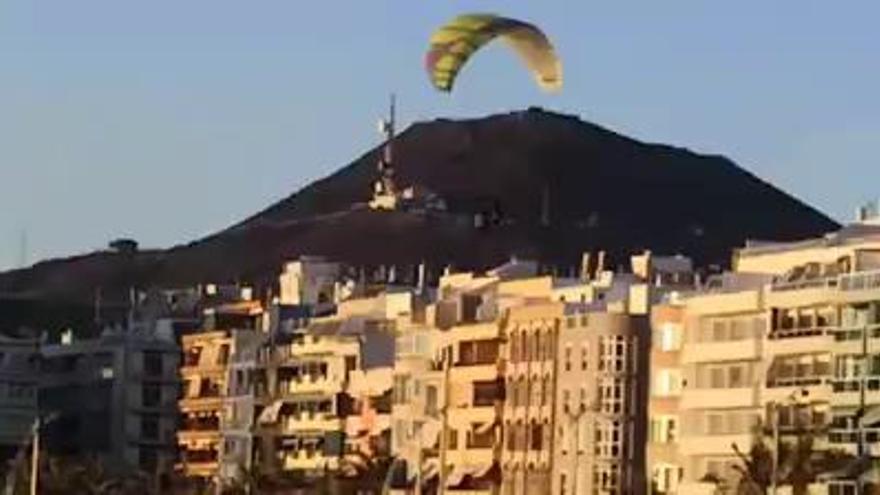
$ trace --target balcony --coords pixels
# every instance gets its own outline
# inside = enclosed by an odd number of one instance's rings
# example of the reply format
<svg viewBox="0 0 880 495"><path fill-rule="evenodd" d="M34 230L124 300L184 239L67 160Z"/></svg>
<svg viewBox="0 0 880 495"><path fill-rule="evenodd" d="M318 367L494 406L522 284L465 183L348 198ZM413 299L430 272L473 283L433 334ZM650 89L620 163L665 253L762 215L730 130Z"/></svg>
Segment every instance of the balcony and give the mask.
<svg viewBox="0 0 880 495"><path fill-rule="evenodd" d="M310 449L298 449L294 450L283 451L281 455L281 462L284 470L320 470L325 468L330 469L337 469L339 464L338 458L334 457L325 457L321 451Z"/></svg>
<svg viewBox="0 0 880 495"><path fill-rule="evenodd" d="M306 431L341 431L343 428L343 420L337 417L326 414L319 413L315 414L302 413L297 415L290 415L281 418L282 434L291 434Z"/></svg>
<svg viewBox="0 0 880 495"><path fill-rule="evenodd" d="M447 463L454 465L463 466L479 464L491 465L495 459L495 448L476 448L472 449L460 448L461 449L447 451L446 455Z"/></svg>
<svg viewBox="0 0 880 495"><path fill-rule="evenodd" d="M185 397L178 401L178 408L182 411L212 411L222 408L224 398L218 394L209 394L205 395L201 395Z"/></svg>
<svg viewBox="0 0 880 495"><path fill-rule="evenodd" d="M732 446L735 443L741 451L747 452L751 446L754 436L749 433L741 433L739 434L715 435L689 435L681 437L679 441L679 452L684 455L720 455L729 456L734 454Z"/></svg>
<svg viewBox="0 0 880 495"><path fill-rule="evenodd" d="M754 386L739 388L699 389L685 389L682 394L680 407L683 409L707 409L724 408L747 407L755 407L759 405L758 396L758 388Z"/></svg>
<svg viewBox="0 0 880 495"><path fill-rule="evenodd" d="M798 291L808 289L831 289L836 287L840 284L838 277L820 277L810 278L808 277L795 280L779 280L772 283L770 287L771 292L783 292Z"/></svg>
<svg viewBox="0 0 880 495"><path fill-rule="evenodd" d="M450 380L454 383L489 381L497 379L501 375L501 371L499 367L495 362L490 364L481 364L459 365L454 366L450 371Z"/></svg>
<svg viewBox="0 0 880 495"><path fill-rule="evenodd" d="M827 351L833 341L830 335L825 328L808 327L806 328L778 329L774 330L768 335L765 347L767 354L777 355L780 354L802 354Z"/></svg>
<svg viewBox="0 0 880 495"><path fill-rule="evenodd" d="M842 428L833 428L828 430L828 441L829 447L841 450L851 455L857 455L858 445L859 430ZM864 441L867 445L869 454L873 457L880 456L880 428L862 428Z"/></svg>
<svg viewBox="0 0 880 495"><path fill-rule="evenodd" d="M841 275L838 286L841 292L849 292L864 291L880 289L880 270L873 270Z"/></svg>
<svg viewBox="0 0 880 495"><path fill-rule="evenodd" d="M215 474L218 466L218 452L215 450L184 450L181 455L182 461L178 464L188 476L210 476Z"/></svg>
<svg viewBox="0 0 880 495"><path fill-rule="evenodd" d="M861 378L847 377L845 378L833 378L832 381L833 400L835 405L844 406L857 406L860 401L860 388ZM875 376L865 379L865 386L866 402L874 404L880 402L880 377Z"/></svg>
<svg viewBox="0 0 880 495"><path fill-rule="evenodd" d="M298 394L333 394L342 391L342 381L331 379L327 376L319 376L313 375L309 376L280 382L278 386L278 394L284 396L290 396Z"/></svg>
<svg viewBox="0 0 880 495"><path fill-rule="evenodd" d="M219 431L220 427L220 418L216 416L214 417L201 419L184 419L181 423L179 429L182 431Z"/></svg>
<svg viewBox="0 0 880 495"><path fill-rule="evenodd" d="M689 343L684 346L682 353L682 364L690 364L704 362L738 361L758 359L761 353L762 340L754 338L732 341L706 342L701 342Z"/></svg>

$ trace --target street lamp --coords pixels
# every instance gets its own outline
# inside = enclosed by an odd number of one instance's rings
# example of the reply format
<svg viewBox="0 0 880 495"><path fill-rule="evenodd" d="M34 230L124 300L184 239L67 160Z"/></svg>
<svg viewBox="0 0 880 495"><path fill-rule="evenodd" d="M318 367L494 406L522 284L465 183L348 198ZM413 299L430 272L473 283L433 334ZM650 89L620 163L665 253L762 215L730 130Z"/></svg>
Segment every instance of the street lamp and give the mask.
<svg viewBox="0 0 880 495"><path fill-rule="evenodd" d="M40 436L42 427L46 426L58 418L58 413L51 413L43 418L37 415L32 425L32 445L30 487L29 495L38 495L39 460L40 444Z"/></svg>

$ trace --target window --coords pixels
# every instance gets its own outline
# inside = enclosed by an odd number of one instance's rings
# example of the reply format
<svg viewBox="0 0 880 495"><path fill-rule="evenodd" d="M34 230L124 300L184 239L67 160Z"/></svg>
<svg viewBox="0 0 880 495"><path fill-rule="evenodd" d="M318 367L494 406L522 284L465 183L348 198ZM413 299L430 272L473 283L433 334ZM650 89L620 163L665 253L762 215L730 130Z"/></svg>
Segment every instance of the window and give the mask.
<svg viewBox="0 0 880 495"><path fill-rule="evenodd" d="M725 384L725 377L724 368L720 367L715 367L710 369L709 374L710 379L709 384L709 388L724 388Z"/></svg>
<svg viewBox="0 0 880 495"><path fill-rule="evenodd" d="M510 344L511 342L510 348L509 359L514 363L519 362L519 347L518 342L519 344L517 333L513 332L510 337Z"/></svg>
<svg viewBox="0 0 880 495"><path fill-rule="evenodd" d="M585 343L582 347L581 352L581 370L585 372L588 368L588 351L589 351L588 347Z"/></svg>
<svg viewBox="0 0 880 495"><path fill-rule="evenodd" d="M553 360L555 361L553 333L549 331L548 332L544 339L544 352L545 360Z"/></svg>
<svg viewBox="0 0 880 495"><path fill-rule="evenodd" d="M652 417L650 424L650 439L652 443L662 444L675 442L677 439L677 420L675 416L664 416L660 416Z"/></svg>
<svg viewBox="0 0 880 495"><path fill-rule="evenodd" d="M163 371L163 362L161 353L154 351L145 351L143 355L144 367L144 373L148 376L161 376Z"/></svg>
<svg viewBox="0 0 880 495"><path fill-rule="evenodd" d="M425 413L430 416L436 416L438 412L438 388L433 385L428 385L426 388Z"/></svg>
<svg viewBox="0 0 880 495"><path fill-rule="evenodd" d="M141 391L142 397L142 407L158 407L161 402L161 388L156 384L144 384Z"/></svg>
<svg viewBox="0 0 880 495"><path fill-rule="evenodd" d="M159 440L159 420L157 415L153 414L146 414L141 417L141 437L146 440Z"/></svg>
<svg viewBox="0 0 880 495"><path fill-rule="evenodd" d="M571 367L572 349L571 345L567 345L565 350L565 354L564 367L565 371L571 371Z"/></svg>
<svg viewBox="0 0 880 495"><path fill-rule="evenodd" d="M681 329L680 325L672 323L663 323L659 330L659 346L661 351L667 352L680 350L681 346Z"/></svg>
<svg viewBox="0 0 880 495"><path fill-rule="evenodd" d="M620 472L620 465L616 464L606 464L602 465L596 464L593 473L594 491L597 493L621 493L620 482L621 475Z"/></svg>
<svg viewBox="0 0 880 495"><path fill-rule="evenodd" d="M676 396L681 393L682 383L681 370L677 369L661 369L656 373L653 385L653 395L662 397L669 396Z"/></svg>
<svg viewBox="0 0 880 495"><path fill-rule="evenodd" d="M535 423L533 422L530 427L531 431L530 438L530 450L541 450L543 446L543 428L541 424Z"/></svg>
<svg viewBox="0 0 880 495"><path fill-rule="evenodd" d="M473 382L473 406L490 406L494 405L495 401L501 399L501 395L499 392L499 388L500 384L494 380L490 381Z"/></svg>
<svg viewBox="0 0 880 495"><path fill-rule="evenodd" d="M221 365L225 365L228 363L230 352L230 348L228 344L222 344L219 349L218 353L217 362L216 364Z"/></svg>
<svg viewBox="0 0 880 495"><path fill-rule="evenodd" d="M674 465L664 463L660 463L653 468L652 478L658 493L674 493L677 491L680 480L681 468Z"/></svg>
<svg viewBox="0 0 880 495"><path fill-rule="evenodd" d="M540 405L543 397L544 393L542 389L542 381L535 376L531 382L531 400L530 405L535 406Z"/></svg>
<svg viewBox="0 0 880 495"><path fill-rule="evenodd" d="M145 473L155 473L158 467L158 456L157 451L153 448L141 447L139 451L139 466L141 471Z"/></svg>
<svg viewBox="0 0 880 495"><path fill-rule="evenodd" d="M458 437L457 430L451 428L448 432L448 437L447 446L449 450L457 450L458 446Z"/></svg>
<svg viewBox="0 0 880 495"><path fill-rule="evenodd" d="M623 455L623 443L622 441L624 437L622 421L616 420L610 421L606 420L595 423L594 450L594 455L602 457L618 457Z"/></svg>
<svg viewBox="0 0 880 495"><path fill-rule="evenodd" d="M559 477L559 495L568 495L567 486L567 477L565 473L561 473Z"/></svg>
<svg viewBox="0 0 880 495"><path fill-rule="evenodd" d="M599 370L612 373L623 373L627 371L627 360L628 340L625 336L604 336L600 338L599 357Z"/></svg>
<svg viewBox="0 0 880 495"><path fill-rule="evenodd" d="M706 418L707 422L707 433L710 435L719 435L725 433L724 424L724 418L722 414L708 414Z"/></svg>
<svg viewBox="0 0 880 495"><path fill-rule="evenodd" d="M744 367L740 366L731 366L728 371L729 379L728 388L741 388L746 386L745 378Z"/></svg>
<svg viewBox="0 0 880 495"><path fill-rule="evenodd" d="M491 424L477 423L473 423L470 430L467 431L467 438L466 445L468 449L480 449L493 448L495 441L495 434L494 429Z"/></svg>
<svg viewBox="0 0 880 495"><path fill-rule="evenodd" d="M598 389L599 395L598 400L600 411L606 414L620 414L625 412L624 409L625 404L624 397L625 385L623 379L619 378L604 378L600 380Z"/></svg>
<svg viewBox="0 0 880 495"><path fill-rule="evenodd" d="M463 342L459 344L459 365L470 365L493 364L498 360L498 342L493 340L482 340L476 341Z"/></svg>
<svg viewBox="0 0 880 495"><path fill-rule="evenodd" d="M562 403L563 401L563 410L567 412L570 410L570 391L566 389L567 390L563 390L562 396L563 398Z"/></svg>

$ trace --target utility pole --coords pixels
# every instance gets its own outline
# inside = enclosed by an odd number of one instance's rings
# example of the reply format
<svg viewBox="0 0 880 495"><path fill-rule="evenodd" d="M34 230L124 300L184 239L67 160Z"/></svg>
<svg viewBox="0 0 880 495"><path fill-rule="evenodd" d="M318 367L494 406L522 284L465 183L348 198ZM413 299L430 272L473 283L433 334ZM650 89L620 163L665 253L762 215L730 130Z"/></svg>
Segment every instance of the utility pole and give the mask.
<svg viewBox="0 0 880 495"><path fill-rule="evenodd" d="M771 479L771 495L777 495L779 456L780 446L779 421L779 405L776 401L770 403L770 410L774 448L772 460Z"/></svg>
<svg viewBox="0 0 880 495"><path fill-rule="evenodd" d="M442 425L441 430L440 453L439 480L438 495L445 495L446 491L446 461L448 446L448 426L450 394L450 380L453 352L453 348L451 345L447 350L445 358L444 381L444 400L442 410Z"/></svg>
<svg viewBox="0 0 880 495"><path fill-rule="evenodd" d="M38 491L39 454L40 448L40 431L42 423L39 413L32 426L32 453L31 460L30 491L30 495L37 495Z"/></svg>
<svg viewBox="0 0 880 495"><path fill-rule="evenodd" d="M861 328L861 371L859 379L859 405L857 421L857 457L860 463L866 454L866 450L864 428L864 419L866 412L866 391L869 359L868 358L868 328L867 324ZM856 480L856 494L861 495L864 490L860 472Z"/></svg>

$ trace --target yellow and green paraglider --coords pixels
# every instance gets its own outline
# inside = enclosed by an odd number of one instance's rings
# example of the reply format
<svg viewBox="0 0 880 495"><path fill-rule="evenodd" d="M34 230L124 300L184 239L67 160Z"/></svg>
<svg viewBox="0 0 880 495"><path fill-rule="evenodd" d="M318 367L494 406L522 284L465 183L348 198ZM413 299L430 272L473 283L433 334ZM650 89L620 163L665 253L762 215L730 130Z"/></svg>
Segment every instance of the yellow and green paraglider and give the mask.
<svg viewBox="0 0 880 495"><path fill-rule="evenodd" d="M500 38L516 51L533 74L538 85L545 91L556 91L562 88L562 72L561 63L552 45L546 35L534 25L521 21L490 14L465 14L457 17L434 32L430 40L430 48L426 56L426 68L430 79L435 88L441 91L450 92L461 69L475 52L496 38Z"/></svg>

